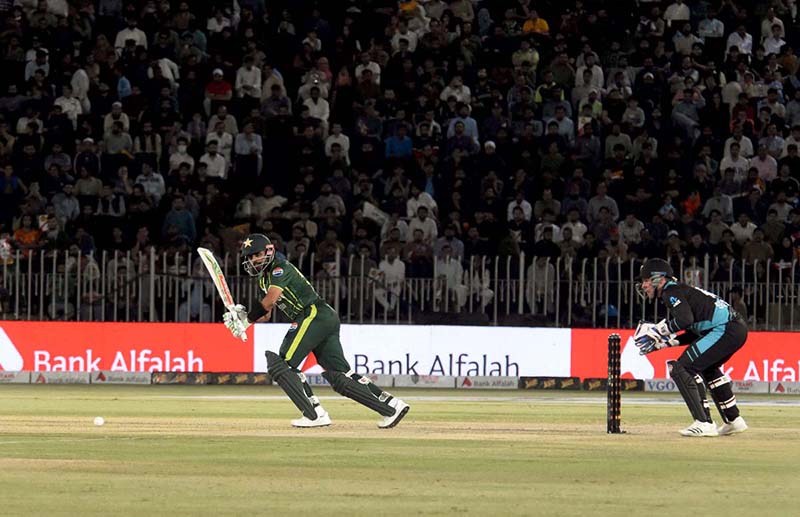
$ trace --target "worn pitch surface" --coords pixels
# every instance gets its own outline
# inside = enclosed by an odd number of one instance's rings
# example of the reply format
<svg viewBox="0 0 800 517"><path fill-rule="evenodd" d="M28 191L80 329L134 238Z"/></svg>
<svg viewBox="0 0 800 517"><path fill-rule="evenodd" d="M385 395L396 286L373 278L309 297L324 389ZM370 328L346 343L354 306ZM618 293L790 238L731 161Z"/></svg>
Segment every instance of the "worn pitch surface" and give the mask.
<svg viewBox="0 0 800 517"><path fill-rule="evenodd" d="M128 515L165 514L282 515L289 514L339 515L350 513L397 515L466 513L488 515L634 514L689 511L701 515L795 514L797 510L796 494L800 492L800 398L743 396L742 411L752 429L743 435L715 438L681 438L676 431L691 421L675 394L623 394L623 435L605 435L605 400L602 394L561 392L421 390L398 391L413 407L406 419L394 430L377 430L377 416L325 389L317 389L335 424L327 429L293 430L287 421L297 416L288 402L275 387L179 386L6 386L0 386L0 515ZM94 416L104 416L107 424L99 428L92 424Z"/></svg>

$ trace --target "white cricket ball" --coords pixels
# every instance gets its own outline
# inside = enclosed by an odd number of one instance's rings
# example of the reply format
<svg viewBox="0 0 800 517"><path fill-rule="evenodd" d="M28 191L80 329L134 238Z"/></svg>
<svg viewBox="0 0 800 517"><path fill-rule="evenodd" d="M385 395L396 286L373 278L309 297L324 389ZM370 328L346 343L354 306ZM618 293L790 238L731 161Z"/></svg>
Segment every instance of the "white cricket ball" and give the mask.
<svg viewBox="0 0 800 517"><path fill-rule="evenodd" d="M96 416L93 421L95 426L103 426L105 422L104 418L100 416Z"/></svg>

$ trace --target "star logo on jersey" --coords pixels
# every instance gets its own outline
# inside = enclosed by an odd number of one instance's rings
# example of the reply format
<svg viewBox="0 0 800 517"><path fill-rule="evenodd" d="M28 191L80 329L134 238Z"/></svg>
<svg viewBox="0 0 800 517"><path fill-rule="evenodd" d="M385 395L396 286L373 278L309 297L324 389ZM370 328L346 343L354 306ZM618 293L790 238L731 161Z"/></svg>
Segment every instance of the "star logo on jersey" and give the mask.
<svg viewBox="0 0 800 517"><path fill-rule="evenodd" d="M246 248L248 248L252 246L253 242L253 240L251 239L247 239L243 242L243 246Z"/></svg>
<svg viewBox="0 0 800 517"><path fill-rule="evenodd" d="M277 267L272 271L272 275L276 277L279 277L283 275L284 271L282 268L278 267Z"/></svg>

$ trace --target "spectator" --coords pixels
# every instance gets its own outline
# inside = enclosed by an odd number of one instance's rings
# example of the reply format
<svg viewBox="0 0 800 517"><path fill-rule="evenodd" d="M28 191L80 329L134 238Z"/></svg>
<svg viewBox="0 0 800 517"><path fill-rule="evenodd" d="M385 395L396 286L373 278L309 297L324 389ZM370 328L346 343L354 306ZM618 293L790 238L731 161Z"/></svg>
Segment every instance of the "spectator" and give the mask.
<svg viewBox="0 0 800 517"><path fill-rule="evenodd" d="M523 33L532 33L541 36L549 36L549 25L546 20L540 17L535 9L531 9L529 12L528 17L522 28Z"/></svg>
<svg viewBox="0 0 800 517"><path fill-rule="evenodd" d="M74 194L74 185L71 183L64 183L61 192L54 195L52 201L55 208L55 213L60 225L64 228L68 222L76 220L80 212L80 206L78 201Z"/></svg>
<svg viewBox="0 0 800 517"><path fill-rule="evenodd" d="M524 192L520 190L516 192L514 199L508 203L507 210L507 220L510 221L514 218L513 213L515 208L519 208L522 212L525 220L530 222L533 213L533 209L530 203L524 199Z"/></svg>
<svg viewBox="0 0 800 517"><path fill-rule="evenodd" d="M773 247L768 243L764 241L764 232L760 229L755 229L752 235L752 239L748 241L743 245L742 252L742 259L749 264L754 264L756 261L764 263L769 259L772 259L774 255Z"/></svg>
<svg viewBox="0 0 800 517"><path fill-rule="evenodd" d="M407 128L403 125L399 125L396 130L395 134L386 140L386 151L385 149L386 158L402 159L411 158L413 147L413 143L411 138L407 136Z"/></svg>
<svg viewBox="0 0 800 517"><path fill-rule="evenodd" d="M77 122L78 118L83 112L83 106L79 100L73 96L72 86L66 85L62 86L62 95L56 99L54 104L61 107L62 111L67 117L73 125L73 129L77 129Z"/></svg>
<svg viewBox="0 0 800 517"><path fill-rule="evenodd" d="M186 205L184 195L177 195L173 197L171 210L165 216L162 226L162 233L166 236L174 228L178 236L187 240L188 243L193 243L197 236L195 222L190 212L186 210Z"/></svg>
<svg viewBox="0 0 800 517"><path fill-rule="evenodd" d="M417 229L423 232L423 241L429 246L433 245L438 234L438 228L435 220L429 217L429 211L426 205L419 205L416 216L409 221L409 230L413 237Z"/></svg>
<svg viewBox="0 0 800 517"><path fill-rule="evenodd" d="M606 207L612 222L616 221L619 216L619 212L617 204L615 200L607 195L608 189L607 185L602 182L597 185L597 195L593 197L589 200L589 205L588 218L589 222L593 222L597 220L601 209Z"/></svg>
<svg viewBox="0 0 800 517"><path fill-rule="evenodd" d="M522 4L507 11L503 3L459 1L400 2L399 12L340 16L337 2L321 3L305 26L298 24L298 7L247 1L232 10L186 3L138 12L112 0L98 3L96 24L81 9L68 19L67 3L59 0L60 19L45 8L31 8L24 29L14 29L5 39L7 88L0 98L0 158L3 162L1 219L7 225L27 214L53 218L42 238L74 239L76 221L82 226L82 247L124 248L127 228L164 227L164 196L184 193L184 209L202 229L194 241L223 242L232 224L261 228L281 242L301 227L305 233L294 250L317 246L317 235L336 234L322 249L335 251L341 238L354 253L374 253L362 235L395 249L407 245L415 229L423 229L423 241L441 257L446 244L454 256L471 257L530 250L548 227L561 257L700 257L704 244L733 261L742 257L737 241L754 240L751 224L762 230L777 259L787 254L782 237L800 231L792 221L800 187L800 89L794 76L797 63L781 10L762 0L744 10L669 0L664 11L647 1L629 18L588 1L574 8ZM138 246L155 246L158 251L187 249L186 233L172 223ZM446 236L430 238L440 219ZM637 221L618 223L620 209ZM408 275L427 271L422 260ZM429 212L423 224L418 214L421 205ZM483 283L484 270L469 280ZM322 262L336 270L330 255ZM463 253L456 242L463 230ZM64 58L62 48L76 49Z"/></svg>
<svg viewBox="0 0 800 517"><path fill-rule="evenodd" d="M188 151L189 148L187 139L183 137L177 139L176 151L169 156L169 167L170 171L176 170L183 164L188 164L189 171L192 172L195 167L195 161Z"/></svg>
<svg viewBox="0 0 800 517"><path fill-rule="evenodd" d="M145 193L153 199L156 204L166 192L165 182L163 176L152 168L148 163L143 163L141 166L141 174L138 175L135 180L135 184L141 186Z"/></svg>
<svg viewBox="0 0 800 517"><path fill-rule="evenodd" d="M744 25L739 25L733 33L728 37L726 46L727 48L736 47L740 53L748 56L752 54L753 50L753 37L747 33Z"/></svg>
<svg viewBox="0 0 800 517"><path fill-rule="evenodd" d="M436 240L434 248L434 256L439 257L443 255L442 251L445 246L449 247L452 257L459 260L463 258L464 254L464 243L457 237L457 227L451 224L445 228L444 235Z"/></svg>
<svg viewBox="0 0 800 517"><path fill-rule="evenodd" d="M406 276L406 267L403 261L399 260L396 247L391 246L386 249L385 257L381 262L375 275L373 275L377 285L375 291L375 298L387 312L394 309L397 305Z"/></svg>
<svg viewBox="0 0 800 517"><path fill-rule="evenodd" d="M262 158L263 146L261 136L254 132L254 124L248 123L243 126L243 132L237 135L234 148L237 158L237 166L238 174L242 177L251 178L255 178L261 175L263 164L263 156Z"/></svg>
<svg viewBox="0 0 800 517"><path fill-rule="evenodd" d="M112 130L115 122L120 122L123 131L127 133L130 129L130 118L123 110L123 106L121 102L113 102L111 106L111 111L104 116L103 129L106 133Z"/></svg>
<svg viewBox="0 0 800 517"><path fill-rule="evenodd" d="M133 152L136 159L141 162L147 161L156 169L161 162L162 154L162 140L161 136L153 130L153 126L151 121L144 121L142 125L142 132L134 140Z"/></svg>
<svg viewBox="0 0 800 517"><path fill-rule="evenodd" d="M402 252L408 265L410 276L415 277L426 277L431 275L433 264L432 258L433 254L431 246L425 241L423 228L415 228L411 230L412 232L412 241L407 244ZM426 210L423 206L420 211Z"/></svg>
<svg viewBox="0 0 800 517"><path fill-rule="evenodd" d="M112 124L110 132L104 134L105 154L114 156L115 155L119 155L132 156L133 148L133 142L130 135L125 131L123 123L119 121L117 121Z"/></svg>
<svg viewBox="0 0 800 517"><path fill-rule="evenodd" d="M102 182L97 178L92 176L89 170L85 167L81 167L79 171L79 177L75 184L74 191L76 196L85 202L91 203L93 204L101 194L102 186Z"/></svg>
<svg viewBox="0 0 800 517"><path fill-rule="evenodd" d="M206 173L208 177L224 179L227 177L228 163L223 155L218 152L218 141L213 139L212 139L207 142L206 149L206 153L200 158L199 162L207 168Z"/></svg>
<svg viewBox="0 0 800 517"><path fill-rule="evenodd" d="M132 41L136 47L142 46L146 49L148 48L148 39L146 33L137 27L138 21L136 17L130 14L126 19L126 27L118 32L116 36L114 45L118 54L121 54L123 49L126 47L128 41Z"/></svg>
<svg viewBox="0 0 800 517"><path fill-rule="evenodd" d="M723 221L721 212L715 209L710 211L710 222L706 225L706 229L708 237L708 241L710 245L715 246L719 244L725 231L730 230L730 226Z"/></svg>
<svg viewBox="0 0 800 517"><path fill-rule="evenodd" d="M776 212L778 220L784 222L788 220L793 207L786 199L786 193L783 191L779 191L775 196L775 202L769 206L768 210L773 210Z"/></svg>
<svg viewBox="0 0 800 517"><path fill-rule="evenodd" d="M376 85L380 85L381 81L381 66L377 63L373 61L369 52L362 52L360 55L360 62L355 68L355 76L358 78L363 78L363 71L369 71L368 79Z"/></svg>
<svg viewBox="0 0 800 517"><path fill-rule="evenodd" d="M95 214L100 217L106 217L118 220L126 215L126 211L125 198L117 193L115 193L113 187L109 184L105 184L102 188L101 194L98 200Z"/></svg>
<svg viewBox="0 0 800 517"><path fill-rule="evenodd" d="M636 244L640 241L642 231L645 227L643 222L636 218L636 214L628 213L623 221L618 224L618 232L623 242L629 245Z"/></svg>
<svg viewBox="0 0 800 517"><path fill-rule="evenodd" d="M320 196L313 202L314 214L315 217L319 217L329 209L333 209L333 214L337 217L341 217L345 215L345 204L340 195L332 193L332 188L330 184L323 184L320 191Z"/></svg>
<svg viewBox="0 0 800 517"><path fill-rule="evenodd" d="M720 186L716 186L714 189L714 196L707 200L703 208L702 213L704 218L709 219L714 211L715 211L721 214L722 221L729 224L733 223L733 203L731 197L723 193Z"/></svg>
<svg viewBox="0 0 800 517"><path fill-rule="evenodd" d="M24 214L21 218L20 227L14 231L13 238L14 243L21 252L23 257L31 258L34 251L41 247L42 243L41 241L42 235L39 229L34 226L32 215Z"/></svg>
<svg viewBox="0 0 800 517"><path fill-rule="evenodd" d="M246 106L251 107L260 104L262 83L261 70L255 66L255 60L253 56L249 55L244 57L242 66L237 70L235 87L238 97L242 99Z"/></svg>
<svg viewBox="0 0 800 517"><path fill-rule="evenodd" d="M471 92L469 88L463 84L462 76L458 75L454 75L447 87L444 88L439 97L441 100L446 102L453 98L459 103L469 104L471 100Z"/></svg>
<svg viewBox="0 0 800 517"><path fill-rule="evenodd" d="M342 133L342 126L338 123L333 123L331 127L331 134L325 139L325 154L330 158L333 154L332 150L334 145L338 145L346 166L350 164L349 154L350 148L350 140L348 136Z"/></svg>
<svg viewBox="0 0 800 517"><path fill-rule="evenodd" d="M750 160L740 155L740 145L734 141L730 146L730 150L731 154L722 159L720 163L720 170L725 171L728 169L732 169L734 173L734 181L740 184L743 183L747 176L747 172L750 167Z"/></svg>
<svg viewBox="0 0 800 517"><path fill-rule="evenodd" d="M220 105L231 100L233 96L233 89L230 83L224 80L224 74L222 69L217 68L212 71L212 81L207 85L205 93L204 108L207 115L209 115L217 110Z"/></svg>
<svg viewBox="0 0 800 517"><path fill-rule="evenodd" d="M749 217L746 213L742 212L739 216L737 223L731 226L731 230L738 245L742 246L753 238L754 233L757 228L755 224L751 222Z"/></svg>
<svg viewBox="0 0 800 517"><path fill-rule="evenodd" d="M758 176L763 182L768 183L772 182L777 176L777 162L774 157L768 154L768 149L766 145L760 145L759 147L757 156L752 159L750 163L752 167L756 168L758 172Z"/></svg>

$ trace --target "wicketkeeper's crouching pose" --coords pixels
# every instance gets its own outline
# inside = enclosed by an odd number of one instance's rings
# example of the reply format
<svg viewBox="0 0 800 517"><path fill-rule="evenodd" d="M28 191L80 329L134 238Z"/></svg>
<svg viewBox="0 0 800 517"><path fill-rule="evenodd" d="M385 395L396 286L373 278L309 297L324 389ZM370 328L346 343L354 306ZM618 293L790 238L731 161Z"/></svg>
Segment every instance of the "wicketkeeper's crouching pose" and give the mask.
<svg viewBox="0 0 800 517"><path fill-rule="evenodd" d="M670 317L656 324L640 323L635 335L635 342L643 355L668 346L689 345L677 360L668 362L670 374L695 420L692 425L680 431L683 436L709 436L728 435L745 431L747 426L738 409L729 378L721 370L720 366L744 345L748 330L743 318L724 301L712 293L678 282L669 263L661 259L650 259L641 267L640 295L653 300L658 295L670 311ZM717 428L712 420L706 395L707 386L725 424ZM687 331L678 336L680 331Z"/></svg>
<svg viewBox="0 0 800 517"><path fill-rule="evenodd" d="M259 285L266 295L259 305L247 312L244 306L238 305L224 316L225 324L237 338L250 324L270 317L273 307L277 307L293 322L283 341L278 354L266 351L268 373L303 414L302 418L291 421L294 427L318 427L330 425L331 419L314 394L304 374L297 369L306 356L313 351L319 364L325 369L323 376L336 392L363 405L384 417L377 427L394 428L410 409L409 405L379 388L366 377L353 372L344 356L339 338L340 320L335 310L322 300L309 282L290 262L275 257L275 247L264 234L251 234L244 240L241 252L244 259L243 266L250 275L258 277Z"/></svg>

